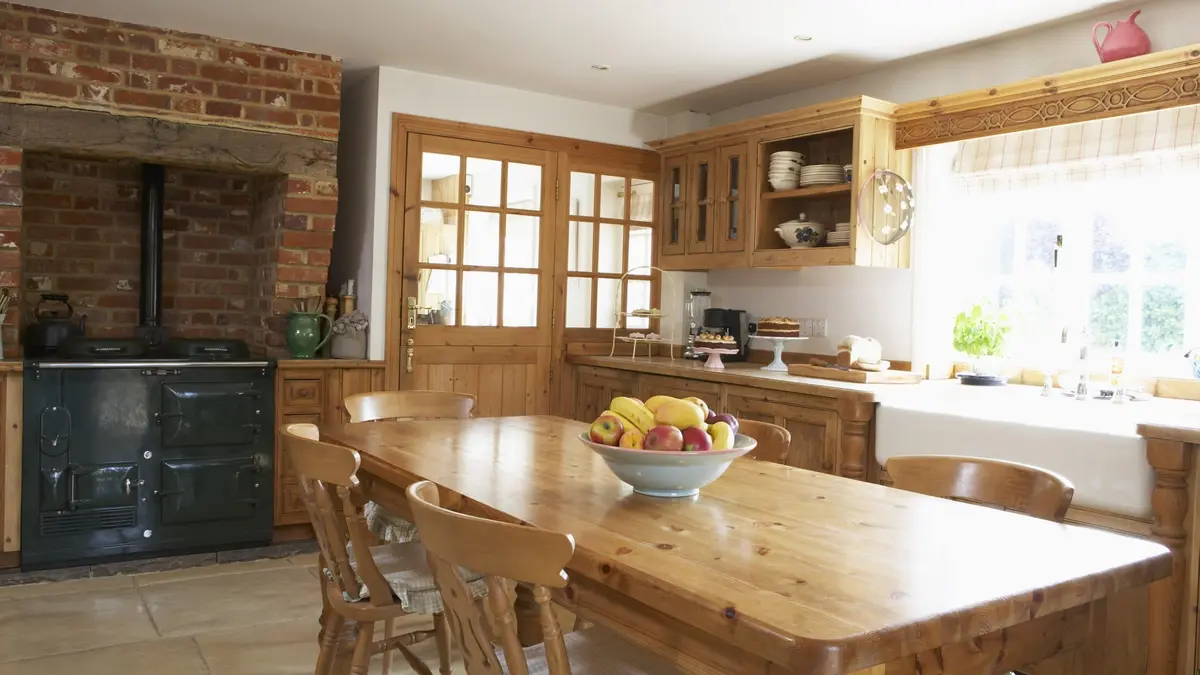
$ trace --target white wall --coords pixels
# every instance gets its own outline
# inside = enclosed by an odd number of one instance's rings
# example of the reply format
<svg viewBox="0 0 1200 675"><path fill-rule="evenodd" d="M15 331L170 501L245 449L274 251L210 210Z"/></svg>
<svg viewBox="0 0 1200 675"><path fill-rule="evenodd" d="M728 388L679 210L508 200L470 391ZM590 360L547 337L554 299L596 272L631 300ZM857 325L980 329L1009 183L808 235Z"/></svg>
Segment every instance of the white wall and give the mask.
<svg viewBox="0 0 1200 675"><path fill-rule="evenodd" d="M1061 24L988 42L904 60L860 76L725 110L711 115L712 125L719 125L761 115L850 96L866 95L898 103L902 103L1053 74L1097 64L1099 60L1091 39L1094 23L1127 18L1132 10L1122 9L1076 19ZM1155 51L1188 45L1200 41L1200 3L1196 0L1157 0L1142 3L1143 12L1136 21L1150 36Z"/></svg>
<svg viewBox="0 0 1200 675"><path fill-rule="evenodd" d="M866 95L902 103L1067 71L1100 63L1090 38L1094 23L1126 18L1131 10L1118 10L986 43L906 60L867 74L712 114L711 125L719 125L849 96ZM803 318L827 318L829 341L810 340L793 350L832 354L838 340L847 334L870 335L882 341L887 358L909 360L921 354L914 354L913 277L911 273L867 269L813 268L798 273L761 270L708 273L708 287L714 294L714 306L743 308L758 316L781 315ZM1200 42L1200 0L1160 0L1146 3L1137 23L1148 32L1156 51ZM914 265L920 265L919 246L914 241ZM912 236L919 241L921 234L919 223ZM694 125L698 117L687 119Z"/></svg>
<svg viewBox="0 0 1200 675"><path fill-rule="evenodd" d="M335 284L346 278L356 278L363 297L360 303L368 312L371 320L369 356L373 359L384 358L387 268L387 244L391 150L391 114L399 113L548 134L619 145L638 147L665 135L666 123L662 116L553 96L385 67L377 69L359 87L349 87L343 98L342 164L352 164L343 175L360 182L352 186L344 183L335 241L333 270L342 276L330 276Z"/></svg>

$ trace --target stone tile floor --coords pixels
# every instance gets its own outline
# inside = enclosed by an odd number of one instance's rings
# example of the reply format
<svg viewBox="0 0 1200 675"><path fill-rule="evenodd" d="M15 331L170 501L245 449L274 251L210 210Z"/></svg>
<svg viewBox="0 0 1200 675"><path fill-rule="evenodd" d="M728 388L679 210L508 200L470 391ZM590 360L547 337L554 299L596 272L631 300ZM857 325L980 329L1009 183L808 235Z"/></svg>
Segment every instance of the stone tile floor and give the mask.
<svg viewBox="0 0 1200 675"><path fill-rule="evenodd" d="M313 672L317 651L315 643L321 606L315 553L282 558L229 563L164 571L0 587L0 675L271 675L306 675ZM436 647L431 639L413 648L437 672ZM406 675L413 672L396 653L391 672ZM376 656L370 673L380 673L381 659ZM454 673L466 673L456 661ZM428 619L414 618L426 625Z"/></svg>

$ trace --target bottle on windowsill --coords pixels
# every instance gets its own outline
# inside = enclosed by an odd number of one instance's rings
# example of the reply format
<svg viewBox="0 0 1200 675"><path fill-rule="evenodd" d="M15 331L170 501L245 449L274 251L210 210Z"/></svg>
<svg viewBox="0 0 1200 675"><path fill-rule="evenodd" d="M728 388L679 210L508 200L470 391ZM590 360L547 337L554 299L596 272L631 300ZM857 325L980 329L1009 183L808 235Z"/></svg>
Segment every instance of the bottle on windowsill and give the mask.
<svg viewBox="0 0 1200 675"><path fill-rule="evenodd" d="M1125 403L1128 399L1122 385L1122 379L1124 367L1124 358L1122 348L1119 340L1114 340L1110 360L1110 374L1109 383L1113 391L1113 397L1112 399L1114 403Z"/></svg>

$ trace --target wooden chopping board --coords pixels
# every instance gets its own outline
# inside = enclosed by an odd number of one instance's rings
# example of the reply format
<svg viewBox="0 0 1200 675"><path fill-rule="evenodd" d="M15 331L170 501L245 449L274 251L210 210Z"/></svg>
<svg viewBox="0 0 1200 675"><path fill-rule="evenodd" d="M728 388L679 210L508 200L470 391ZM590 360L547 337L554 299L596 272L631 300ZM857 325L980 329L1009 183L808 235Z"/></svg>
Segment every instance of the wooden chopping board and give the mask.
<svg viewBox="0 0 1200 675"><path fill-rule="evenodd" d="M788 365L788 371L791 375L858 383L885 384L913 384L921 382L923 378L919 374L907 371L891 370L877 372L854 369L846 370L815 365L794 363Z"/></svg>

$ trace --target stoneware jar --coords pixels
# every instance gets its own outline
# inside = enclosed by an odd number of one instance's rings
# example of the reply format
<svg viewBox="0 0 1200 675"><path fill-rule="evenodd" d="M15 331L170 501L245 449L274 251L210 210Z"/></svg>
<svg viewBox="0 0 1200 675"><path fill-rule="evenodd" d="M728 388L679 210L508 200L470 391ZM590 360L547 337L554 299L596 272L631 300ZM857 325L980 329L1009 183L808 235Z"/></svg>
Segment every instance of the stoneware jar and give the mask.
<svg viewBox="0 0 1200 675"><path fill-rule="evenodd" d="M313 358L315 354L329 339L332 334L331 330L322 338L320 323L322 319L329 324L329 318L321 313L291 312L285 337L287 346L293 358L302 359L308 359Z"/></svg>

